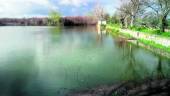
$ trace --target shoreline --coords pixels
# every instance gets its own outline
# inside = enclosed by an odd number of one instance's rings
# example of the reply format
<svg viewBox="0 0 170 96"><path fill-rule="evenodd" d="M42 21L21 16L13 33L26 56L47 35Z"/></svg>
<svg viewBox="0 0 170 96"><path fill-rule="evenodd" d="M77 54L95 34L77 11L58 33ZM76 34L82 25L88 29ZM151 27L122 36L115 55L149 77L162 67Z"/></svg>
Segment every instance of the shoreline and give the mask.
<svg viewBox="0 0 170 96"><path fill-rule="evenodd" d="M140 32L136 32L128 29L127 30L118 28L113 26L109 26L111 25L107 26L107 31L108 29L109 33L113 34L118 33L116 34L120 34L126 38L135 38L136 40L136 42L130 41L132 43L146 49L155 53L159 55L163 56L167 58L170 58L170 39L162 37L160 37L156 35L152 35Z"/></svg>
<svg viewBox="0 0 170 96"><path fill-rule="evenodd" d="M170 94L169 90L170 88L170 79L156 79L154 80L148 79L144 80L142 81L144 82L140 82L132 81L122 82L117 84L109 85L111 86L104 85L100 87L95 88L87 90L74 92L68 94L67 96L169 96Z"/></svg>
<svg viewBox="0 0 170 96"><path fill-rule="evenodd" d="M157 76L156 78L148 78L138 81L126 81L115 84L109 85L102 85L98 87L86 90L75 91L68 94L67 96L169 96L170 94L169 90L170 88L170 79L165 77L161 77ZM121 33L121 37L122 36L129 39L129 38L133 38L138 40L127 40L127 42L129 42L137 46L139 46L155 53L165 57L170 58L170 53L167 52L167 51L157 48L153 47L155 46L148 45L139 40L141 39L134 36L130 36L132 35L125 32L120 32L119 29L113 29L116 30L115 33ZM114 34L113 31L114 30L109 29L113 32L110 34Z"/></svg>

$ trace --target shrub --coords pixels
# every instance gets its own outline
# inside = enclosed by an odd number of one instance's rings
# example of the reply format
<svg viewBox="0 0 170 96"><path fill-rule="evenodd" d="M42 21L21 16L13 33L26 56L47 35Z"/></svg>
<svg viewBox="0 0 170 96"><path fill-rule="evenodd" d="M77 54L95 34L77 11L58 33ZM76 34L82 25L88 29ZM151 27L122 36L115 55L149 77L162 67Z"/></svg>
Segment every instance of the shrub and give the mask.
<svg viewBox="0 0 170 96"><path fill-rule="evenodd" d="M161 34L162 36L166 37L170 37L170 32L165 32Z"/></svg>
<svg viewBox="0 0 170 96"><path fill-rule="evenodd" d="M162 32L158 29L154 30L153 29L153 33L155 33L159 35L161 35Z"/></svg>

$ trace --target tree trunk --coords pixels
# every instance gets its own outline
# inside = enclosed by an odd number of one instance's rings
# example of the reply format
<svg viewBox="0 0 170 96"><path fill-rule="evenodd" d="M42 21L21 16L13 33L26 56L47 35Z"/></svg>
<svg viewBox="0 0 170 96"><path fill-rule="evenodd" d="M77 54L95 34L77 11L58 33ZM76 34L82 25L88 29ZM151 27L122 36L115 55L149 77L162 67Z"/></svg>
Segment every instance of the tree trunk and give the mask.
<svg viewBox="0 0 170 96"><path fill-rule="evenodd" d="M166 24L166 17L168 16L163 16L161 22L161 32L165 32Z"/></svg>
<svg viewBox="0 0 170 96"><path fill-rule="evenodd" d="M131 16L131 27L135 26L134 25L135 16Z"/></svg>
<svg viewBox="0 0 170 96"><path fill-rule="evenodd" d="M128 17L125 17L125 28L128 28L128 19L127 21Z"/></svg>
<svg viewBox="0 0 170 96"><path fill-rule="evenodd" d="M121 23L123 29L125 26L125 18L122 18L120 19Z"/></svg>

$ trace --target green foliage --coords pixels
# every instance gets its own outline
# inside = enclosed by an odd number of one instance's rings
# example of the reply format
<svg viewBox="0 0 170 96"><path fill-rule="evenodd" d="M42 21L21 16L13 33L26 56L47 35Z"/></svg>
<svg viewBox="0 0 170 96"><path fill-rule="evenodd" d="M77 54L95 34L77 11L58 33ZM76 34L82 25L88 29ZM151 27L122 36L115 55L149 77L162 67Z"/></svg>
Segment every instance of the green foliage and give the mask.
<svg viewBox="0 0 170 96"><path fill-rule="evenodd" d="M163 37L170 37L170 32L163 32L165 33L162 32L158 29L153 29L145 27L140 27L132 26L134 27L129 27L129 29L140 32L143 32L151 34L156 34ZM170 52L170 46L168 47L164 46L160 44L155 43L154 41L150 41L143 39L139 39L139 42L141 42L146 45L147 45L160 49L164 50L168 52ZM110 24L106 26L108 27L106 28L111 29L112 33L112 34L116 32L116 30L119 30L120 28L121 27L117 24ZM128 34L124 33L119 33L129 38L133 37L127 33Z"/></svg>
<svg viewBox="0 0 170 96"><path fill-rule="evenodd" d="M148 28L141 26L143 27L138 27L135 26L128 28L135 31L143 32L152 33L152 30Z"/></svg>
<svg viewBox="0 0 170 96"><path fill-rule="evenodd" d="M101 25L101 29L104 30L102 29L106 29L106 25Z"/></svg>
<svg viewBox="0 0 170 96"><path fill-rule="evenodd" d="M120 25L118 24L108 24L106 27L107 32L108 31L111 31L111 33L118 33L120 29Z"/></svg>
<svg viewBox="0 0 170 96"><path fill-rule="evenodd" d="M114 24L112 23L108 25L108 26L116 28L121 28L120 24Z"/></svg>
<svg viewBox="0 0 170 96"><path fill-rule="evenodd" d="M144 27L143 26L139 27L133 26L134 27L129 27L130 30L131 28L131 30L145 33L153 34L158 35L164 37L170 37L170 32L161 32L160 29L156 29Z"/></svg>
<svg viewBox="0 0 170 96"><path fill-rule="evenodd" d="M116 92L111 95L113 96L121 96Z"/></svg>
<svg viewBox="0 0 170 96"><path fill-rule="evenodd" d="M60 33L62 28L59 26L55 26L57 27L54 27L50 29L51 31L50 32L54 35L58 34L59 33Z"/></svg>
<svg viewBox="0 0 170 96"><path fill-rule="evenodd" d="M60 24L60 20L61 16L59 12L55 11L51 11L49 15L49 20L48 25L52 26L59 25Z"/></svg>
<svg viewBox="0 0 170 96"><path fill-rule="evenodd" d="M122 35L128 38L133 38L130 34L126 33L122 33Z"/></svg>
<svg viewBox="0 0 170 96"><path fill-rule="evenodd" d="M160 34L165 37L170 37L170 32L166 32L164 33Z"/></svg>
<svg viewBox="0 0 170 96"><path fill-rule="evenodd" d="M61 31L62 33L62 28L60 26L56 26L49 29L50 30L51 38L52 42L58 42L59 38L60 40Z"/></svg>
<svg viewBox="0 0 170 96"><path fill-rule="evenodd" d="M170 46L168 47L166 47L160 44L155 43L154 41L150 41L143 39L139 39L139 42L141 42L145 44L145 45L149 45L156 48L161 49L165 51L170 52Z"/></svg>

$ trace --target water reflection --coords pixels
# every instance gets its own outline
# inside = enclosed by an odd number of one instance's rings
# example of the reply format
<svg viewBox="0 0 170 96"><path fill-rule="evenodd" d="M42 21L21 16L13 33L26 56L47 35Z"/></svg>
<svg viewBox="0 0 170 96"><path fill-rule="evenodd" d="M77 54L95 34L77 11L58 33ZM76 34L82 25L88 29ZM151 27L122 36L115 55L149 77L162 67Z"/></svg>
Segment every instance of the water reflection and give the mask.
<svg viewBox="0 0 170 96"><path fill-rule="evenodd" d="M157 78L159 79L163 79L165 77L163 71L162 65L162 61L161 57L159 57L157 69Z"/></svg>
<svg viewBox="0 0 170 96"><path fill-rule="evenodd" d="M155 74L156 79L161 79L165 78L165 75L163 74L165 74L163 70L163 64L162 66L163 61L162 63L162 57L160 56L158 56L157 63L157 65L154 71L154 76Z"/></svg>
<svg viewBox="0 0 170 96"><path fill-rule="evenodd" d="M135 58L135 51L136 51L134 47L134 45L133 47L130 43L128 46L128 51L129 52L123 53L128 55L124 55L126 56L122 58L124 58L128 61L127 62L126 64L128 64L124 66L126 66L124 76L125 80L139 80L147 77L148 73L148 69L142 64L140 63L142 62L137 61L137 58Z"/></svg>
<svg viewBox="0 0 170 96"><path fill-rule="evenodd" d="M4 64L3 68L1 65L0 70L0 88L0 95L3 96L25 96L25 95L30 92L27 89L27 88L29 84L32 80L32 79L37 77L38 73L38 69L36 65L35 64L33 54L29 53L30 52L26 53L25 52L21 53L15 53L15 56L8 57L9 60L8 61L3 63ZM26 54L23 54L24 53ZM2 62L1 63L2 65Z"/></svg>
<svg viewBox="0 0 170 96"><path fill-rule="evenodd" d="M161 79L166 78L165 74L169 70L165 71L165 67L161 64L163 64L162 58L164 57L159 56L154 53L153 52L153 56L156 56L157 57L156 61L154 65L155 65L155 69L154 67L153 72L149 72L148 68L144 65L146 64L141 64L144 62L140 62L136 59L140 59L136 57L136 52L134 51L138 51L135 49L140 47L138 45L136 46L132 46L132 44L130 44L125 40L127 39L121 38L117 38L116 41L117 44L120 49L122 49L123 55L121 56L123 56L122 58L123 60L127 60L127 64L122 76L123 76L123 80L139 80L147 78L152 78Z"/></svg>

